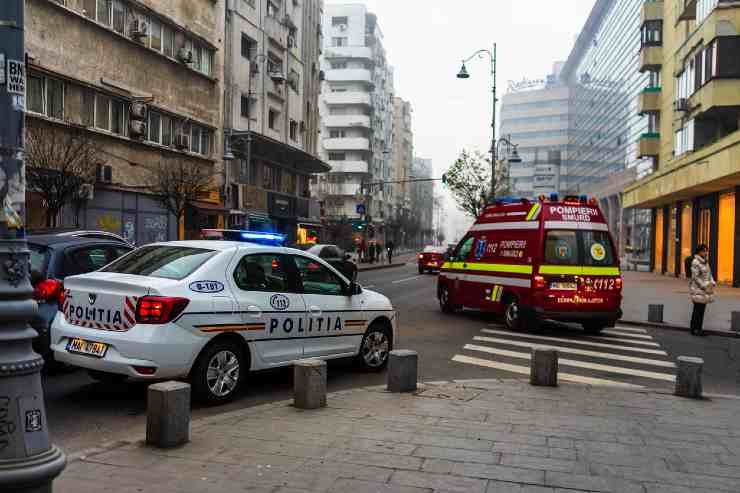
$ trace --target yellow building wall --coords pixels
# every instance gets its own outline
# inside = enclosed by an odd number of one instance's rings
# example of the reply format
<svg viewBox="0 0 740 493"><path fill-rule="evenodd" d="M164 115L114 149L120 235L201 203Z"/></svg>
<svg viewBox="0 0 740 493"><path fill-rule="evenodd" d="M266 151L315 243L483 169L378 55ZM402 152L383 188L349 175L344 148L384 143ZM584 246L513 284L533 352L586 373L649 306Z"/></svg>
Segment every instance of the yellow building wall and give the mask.
<svg viewBox="0 0 740 493"><path fill-rule="evenodd" d="M655 232L654 236L655 240L655 272L662 273L663 253L663 230L664 232L663 223L663 209L659 209L656 211Z"/></svg>

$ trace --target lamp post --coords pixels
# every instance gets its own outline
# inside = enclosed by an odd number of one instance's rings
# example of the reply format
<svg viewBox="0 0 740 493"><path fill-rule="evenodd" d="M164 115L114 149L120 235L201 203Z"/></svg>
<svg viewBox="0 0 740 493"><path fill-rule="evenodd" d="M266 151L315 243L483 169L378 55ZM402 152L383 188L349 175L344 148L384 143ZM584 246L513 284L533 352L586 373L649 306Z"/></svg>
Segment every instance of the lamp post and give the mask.
<svg viewBox="0 0 740 493"><path fill-rule="evenodd" d="M480 58L487 54L490 59L491 65L492 88L493 98L492 120L491 121L492 132L491 147L490 151L492 155L491 164L492 168L491 179L491 188L490 197L494 199L496 188L496 175L495 171L497 155L496 152L496 114L497 94L496 71L497 56L496 52L497 48L496 43L494 43L492 52L486 49L479 50L466 59L463 60L461 68L456 77L460 79L468 79L470 77L465 64L476 57Z"/></svg>
<svg viewBox="0 0 740 493"><path fill-rule="evenodd" d="M29 274L29 251L26 244L23 222L25 214L24 148L26 71L24 37L24 0L5 0L0 11L0 55L4 60L0 66L0 114L5 115L0 120L0 491L12 493L29 492L50 492L53 479L61 473L66 461L64 454L50 443L40 373L44 360L32 350L31 342L38 334L27 324L37 313L37 303L33 300Z"/></svg>
<svg viewBox="0 0 740 493"><path fill-rule="evenodd" d="M506 136L502 136L496 143L496 156L501 156L505 155L509 164L521 163L522 161L518 153L518 145L512 143L510 134ZM507 168L507 183L509 179L509 168Z"/></svg>

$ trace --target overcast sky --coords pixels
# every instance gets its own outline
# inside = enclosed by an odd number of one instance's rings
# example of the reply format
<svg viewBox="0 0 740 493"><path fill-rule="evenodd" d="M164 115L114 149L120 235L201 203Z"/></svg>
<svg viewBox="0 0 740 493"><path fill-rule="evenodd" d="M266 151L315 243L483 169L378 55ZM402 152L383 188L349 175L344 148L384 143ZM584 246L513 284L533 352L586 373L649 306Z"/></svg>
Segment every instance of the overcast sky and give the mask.
<svg viewBox="0 0 740 493"><path fill-rule="evenodd" d="M327 0L326 4L364 3L377 15L389 61L395 67L395 94L412 103L415 155L433 160L436 177L442 175L463 148L487 151L490 147L491 91L490 65L487 59L473 60L467 66L472 78L466 80L455 79L462 60L481 48L491 48L495 41L498 45L498 98L505 93L508 80L520 80L524 77L541 79L550 72L554 61L566 59L596 0L379 0L359 0L346 2ZM446 209L448 229L447 236L450 241L464 233L471 222L448 201Z"/></svg>

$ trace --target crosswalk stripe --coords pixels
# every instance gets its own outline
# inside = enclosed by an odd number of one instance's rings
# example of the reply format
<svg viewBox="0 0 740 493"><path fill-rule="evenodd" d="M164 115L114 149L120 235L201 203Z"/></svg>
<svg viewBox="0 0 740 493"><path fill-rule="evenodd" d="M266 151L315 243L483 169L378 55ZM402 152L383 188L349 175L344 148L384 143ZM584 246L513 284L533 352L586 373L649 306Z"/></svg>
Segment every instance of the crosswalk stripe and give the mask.
<svg viewBox="0 0 740 493"><path fill-rule="evenodd" d="M461 355L455 355L452 359L452 361L496 369L503 370L509 372L530 375L530 370L529 366L514 365ZM559 380L592 385L611 386L625 388L638 389L645 388L642 386L612 380L589 377L559 372L558 375Z"/></svg>
<svg viewBox="0 0 740 493"><path fill-rule="evenodd" d="M675 382L675 376L670 374L634 369L594 363L568 359L558 358L558 365L588 369L626 375L635 376L651 379ZM531 360L531 355L526 353L511 351L483 346L468 344L462 349L521 359Z"/></svg>
<svg viewBox="0 0 740 493"><path fill-rule="evenodd" d="M647 334L640 334L628 332L624 332L617 329L607 329L600 332L603 334L607 334L619 336L632 338L639 339L651 340L654 338Z"/></svg>
<svg viewBox="0 0 740 493"><path fill-rule="evenodd" d="M592 340L604 341L609 342L623 342L638 346L654 347L659 348L660 344L655 342L639 340L627 339L618 338L613 336L590 336L583 339L581 339L585 341Z"/></svg>
<svg viewBox="0 0 740 493"><path fill-rule="evenodd" d="M674 362L659 360L642 358L617 354L600 352L562 346L556 346L548 344L542 344L520 341L479 336L475 336L473 339L481 342L500 343L518 347L535 348L543 349L548 348L555 349L561 352L604 359L609 359L660 367L675 368Z"/></svg>
<svg viewBox="0 0 740 493"><path fill-rule="evenodd" d="M615 329L627 332L643 333L647 333L647 329L631 327L617 325L616 327L615 325Z"/></svg>
<svg viewBox="0 0 740 493"><path fill-rule="evenodd" d="M627 351L636 352L659 355L668 356L664 350L629 347L613 344L608 344L583 340L578 340L563 338L539 336L529 334L494 330L488 329L483 329L481 332L512 337L529 338L544 341L564 342L570 344L583 345Z"/></svg>

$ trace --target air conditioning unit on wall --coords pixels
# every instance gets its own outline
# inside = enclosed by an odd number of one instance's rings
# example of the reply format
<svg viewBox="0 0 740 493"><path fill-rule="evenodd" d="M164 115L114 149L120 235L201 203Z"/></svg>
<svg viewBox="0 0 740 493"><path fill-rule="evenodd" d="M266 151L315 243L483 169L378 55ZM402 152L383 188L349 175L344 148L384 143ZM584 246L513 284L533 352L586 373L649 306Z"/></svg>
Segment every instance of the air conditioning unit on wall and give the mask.
<svg viewBox="0 0 740 493"><path fill-rule="evenodd" d="M191 51L186 49L187 48L183 47L178 50L178 56L177 54L178 60L179 60L183 63L189 64L193 62L193 55Z"/></svg>
<svg viewBox="0 0 740 493"><path fill-rule="evenodd" d="M145 135L147 130L147 126L145 122L134 120L129 121L129 132L131 137L141 137Z"/></svg>
<svg viewBox="0 0 740 493"><path fill-rule="evenodd" d="M145 103L139 102L135 102L131 104L130 112L131 120L145 120L147 116L147 107Z"/></svg>

